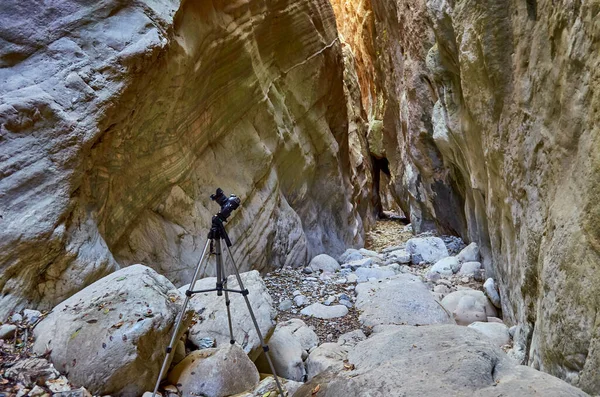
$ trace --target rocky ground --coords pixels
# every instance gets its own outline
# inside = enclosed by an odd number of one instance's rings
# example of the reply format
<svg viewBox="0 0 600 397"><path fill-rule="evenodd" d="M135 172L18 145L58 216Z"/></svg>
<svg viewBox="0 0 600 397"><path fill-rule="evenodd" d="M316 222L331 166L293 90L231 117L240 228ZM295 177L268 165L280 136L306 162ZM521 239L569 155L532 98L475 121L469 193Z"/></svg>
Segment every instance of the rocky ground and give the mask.
<svg viewBox="0 0 600 397"><path fill-rule="evenodd" d="M503 384L503 395L586 396L558 379L517 364L525 357L523 347L513 345L512 338L518 327L503 324L500 300L493 279L485 279L476 244L467 245L453 236L434 236L431 232L413 237L411 227L396 218L380 221L367 237L368 249L348 249L338 259L324 254L314 257L306 268L276 270L261 277L257 271L241 273L260 331L268 340L272 362L290 396L361 396L379 385L373 396L383 396L400 387L409 396L447 396L455 379L467 378L482 395L490 395L489 385ZM15 315L0 328L1 369L0 376L0 397L44 396L65 397L100 395L138 396L151 389L163 356L158 353L169 341L172 325L188 286L177 289L166 279L143 265L134 265L113 273L58 305L49 314L29 310ZM231 295L232 328L237 343L231 346L223 297L198 293L190 301L168 375L161 385L162 394L169 397L214 396L275 397L276 385L245 304L240 294ZM437 373L436 391L422 389L428 373ZM195 290L215 287L216 278L205 278L196 282ZM233 276L228 281L228 288L238 288ZM502 371L489 370L501 362ZM414 353L411 363L402 358ZM531 395L532 386L541 393Z"/></svg>

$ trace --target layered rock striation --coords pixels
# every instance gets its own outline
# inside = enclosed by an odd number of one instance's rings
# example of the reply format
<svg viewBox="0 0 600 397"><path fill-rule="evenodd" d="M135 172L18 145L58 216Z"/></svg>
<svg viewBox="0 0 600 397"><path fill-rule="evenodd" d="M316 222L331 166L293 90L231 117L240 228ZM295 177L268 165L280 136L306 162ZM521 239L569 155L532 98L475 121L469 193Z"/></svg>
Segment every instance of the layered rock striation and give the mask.
<svg viewBox="0 0 600 397"><path fill-rule="evenodd" d="M347 245L362 244L363 218L371 202L354 203L365 194L352 186L361 173L349 171L358 164L368 168L368 156L350 150L342 55L331 5L326 0L213 2L175 1L129 3L113 0L83 5L72 0L33 9L14 0L4 4L0 26L0 96L0 317L25 304L48 308L101 277L123 266L141 262L154 268L178 285L187 282L204 246L211 215L218 209L207 197L218 187L241 197L242 206L232 218L229 230L235 244L233 254L242 270L303 264L318 252L342 253ZM201 271L208 276L214 272L212 265ZM369 180L364 178L355 186L368 186Z"/></svg>
<svg viewBox="0 0 600 397"><path fill-rule="evenodd" d="M495 278L500 290L504 318L520 326L515 340L528 364L567 380L586 391L599 393L600 379L595 372L600 365L598 309L600 305L600 264L598 178L599 113L598 40L598 4L561 1L519 1L371 0L375 23L373 39L375 49L376 89L383 94L383 142L391 173L390 188L417 231L434 228L479 243L486 274ZM341 7L347 21L358 18L351 7Z"/></svg>

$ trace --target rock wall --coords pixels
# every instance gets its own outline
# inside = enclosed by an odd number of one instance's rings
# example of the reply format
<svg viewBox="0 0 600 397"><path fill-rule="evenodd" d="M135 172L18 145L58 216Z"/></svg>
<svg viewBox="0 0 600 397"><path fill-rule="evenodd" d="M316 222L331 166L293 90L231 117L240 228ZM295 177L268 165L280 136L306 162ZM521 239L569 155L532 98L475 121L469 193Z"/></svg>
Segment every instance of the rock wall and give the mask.
<svg viewBox="0 0 600 397"><path fill-rule="evenodd" d="M0 237L0 319L12 309L26 305L48 308L121 266L141 262L156 269L178 285L188 281L205 242L211 215L218 207L207 198L218 186L241 197L242 205L232 218L228 229L235 244L233 252L242 270L302 264L319 252L341 253L346 246L362 244L363 218L370 201L356 204L357 188L370 182L351 167L359 163L362 149L350 150L342 52L331 6L326 0L252 0L231 2L175 1L133 3L115 0L85 4L72 0L39 7L9 0L0 14ZM212 265L202 270L206 276L214 273Z"/></svg>
<svg viewBox="0 0 600 397"><path fill-rule="evenodd" d="M461 235L465 240L479 242L488 274L499 281L505 319L521 326L516 341L523 348L526 362L594 394L600 393L600 315L600 238L600 183L597 177L600 165L597 148L600 143L600 85L598 45L600 37L600 3L540 0L517 1L371 0L376 23L374 37L379 89L383 90L383 134L394 194L418 231L434 227Z"/></svg>

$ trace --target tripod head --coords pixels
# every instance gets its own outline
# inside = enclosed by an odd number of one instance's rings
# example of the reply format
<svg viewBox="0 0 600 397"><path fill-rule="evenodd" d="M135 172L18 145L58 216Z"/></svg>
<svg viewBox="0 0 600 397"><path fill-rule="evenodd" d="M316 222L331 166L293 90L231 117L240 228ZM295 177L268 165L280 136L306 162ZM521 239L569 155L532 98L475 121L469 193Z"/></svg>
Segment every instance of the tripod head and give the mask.
<svg viewBox="0 0 600 397"><path fill-rule="evenodd" d="M217 215L224 223L231 214L231 213L239 207L240 203L240 199L236 196L232 194L228 197L226 196L221 188L217 188L216 193L210 196L211 200L216 201L220 205L221 209Z"/></svg>

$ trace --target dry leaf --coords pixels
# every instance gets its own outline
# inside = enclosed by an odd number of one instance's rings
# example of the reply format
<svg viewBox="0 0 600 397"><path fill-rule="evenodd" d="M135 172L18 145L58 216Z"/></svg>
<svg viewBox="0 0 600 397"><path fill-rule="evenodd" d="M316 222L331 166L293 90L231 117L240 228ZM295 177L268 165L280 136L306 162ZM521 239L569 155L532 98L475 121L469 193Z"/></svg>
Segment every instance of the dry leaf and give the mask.
<svg viewBox="0 0 600 397"><path fill-rule="evenodd" d="M354 364L344 364L344 369L347 370L354 370L355 368Z"/></svg>
<svg viewBox="0 0 600 397"><path fill-rule="evenodd" d="M312 395L316 395L320 390L320 384L318 384L312 391Z"/></svg>
<svg viewBox="0 0 600 397"><path fill-rule="evenodd" d="M125 322L122 321L118 322L119 323L113 325L111 328L117 328L117 329L121 327L124 323Z"/></svg>

